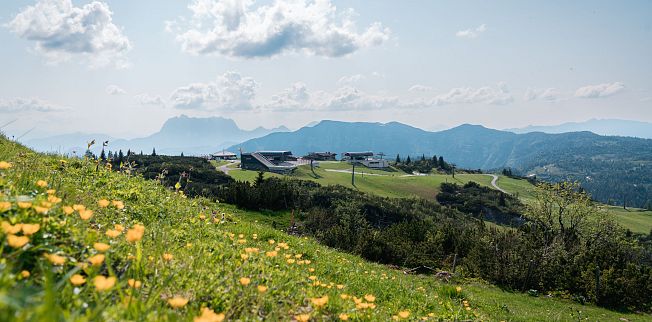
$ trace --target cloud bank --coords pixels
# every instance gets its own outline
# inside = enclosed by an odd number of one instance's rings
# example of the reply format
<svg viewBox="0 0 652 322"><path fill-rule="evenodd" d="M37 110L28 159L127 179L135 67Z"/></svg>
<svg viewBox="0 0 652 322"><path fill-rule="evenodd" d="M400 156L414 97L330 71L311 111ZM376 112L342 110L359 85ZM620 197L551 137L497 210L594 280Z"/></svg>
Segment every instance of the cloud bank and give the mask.
<svg viewBox="0 0 652 322"><path fill-rule="evenodd" d="M108 5L104 2L96 1L86 4L81 7L75 7L70 0L40 0L35 5L27 7L17 14L6 26L11 31L23 39L34 42L34 50L45 57L49 63L57 63L69 60L74 57L80 57L92 67L101 67L111 65L122 68L128 66L126 54L132 48L129 39L123 34L121 29L112 22L112 13Z"/></svg>
<svg viewBox="0 0 652 322"><path fill-rule="evenodd" d="M379 45L388 40L390 31L377 22L372 24L360 32L356 29L355 13L352 9L339 10L328 0L277 0L268 5L254 6L254 1L247 0L218 1L214 0L195 0L188 7L192 13L191 18L180 18L175 21L168 22L168 30L177 33L176 39L181 45L183 51L192 54L216 54L229 57L245 58L270 57L287 53L305 53L316 56L337 57L350 54L360 49Z"/></svg>
<svg viewBox="0 0 652 322"><path fill-rule="evenodd" d="M601 98L611 96L616 94L620 92L625 89L625 85L620 82L614 82L612 83L608 83L593 85L588 85L577 89L575 93L575 97L582 98Z"/></svg>
<svg viewBox="0 0 652 322"><path fill-rule="evenodd" d="M0 112L5 113L33 112L55 112L69 110L69 107L60 106L37 98L13 98L15 99L0 100Z"/></svg>

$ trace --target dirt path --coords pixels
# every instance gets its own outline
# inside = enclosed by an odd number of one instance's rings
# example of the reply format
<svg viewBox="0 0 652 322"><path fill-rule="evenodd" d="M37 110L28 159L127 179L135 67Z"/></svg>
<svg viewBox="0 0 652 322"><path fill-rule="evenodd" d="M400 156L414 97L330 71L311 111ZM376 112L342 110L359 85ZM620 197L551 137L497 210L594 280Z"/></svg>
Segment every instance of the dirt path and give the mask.
<svg viewBox="0 0 652 322"><path fill-rule="evenodd" d="M497 175L491 174L485 174L492 177L491 185L496 189L506 194L510 194L509 193L498 186L497 185L496 183L499 178Z"/></svg>
<svg viewBox="0 0 652 322"><path fill-rule="evenodd" d="M231 165L239 163L238 161L235 162L223 165L218 167L218 171L219 170L223 172L228 175L230 170L240 170L240 168L230 168Z"/></svg>

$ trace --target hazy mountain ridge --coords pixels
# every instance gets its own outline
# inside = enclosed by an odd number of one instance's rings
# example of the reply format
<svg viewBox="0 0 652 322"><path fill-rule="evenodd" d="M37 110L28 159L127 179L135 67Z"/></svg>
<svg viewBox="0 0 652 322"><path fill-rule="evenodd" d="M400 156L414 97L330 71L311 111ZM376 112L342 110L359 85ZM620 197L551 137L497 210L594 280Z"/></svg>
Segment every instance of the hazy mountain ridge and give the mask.
<svg viewBox="0 0 652 322"><path fill-rule="evenodd" d="M101 142L109 140L108 150L117 150L121 149L125 152L129 149L136 152L150 153L155 148L158 153L176 155L182 152L188 155L198 155L211 153L241 141L263 136L270 133L289 130L283 126L272 129L266 129L261 127L251 130L241 130L233 120L221 117L199 118L189 117L184 115L168 119L162 126L160 131L146 137L131 139L121 139L102 134L73 133L45 138L27 140L23 143L39 151L71 154L74 150L78 154L86 151L86 142L95 139L97 143L92 150L97 154L101 149Z"/></svg>
<svg viewBox="0 0 652 322"><path fill-rule="evenodd" d="M504 130L516 133L543 132L546 133L561 133L570 132L589 131L600 135L621 136L644 138L652 139L652 123L631 120L609 119L593 119L582 122L569 122L557 125L545 126L537 126L531 125L526 127L506 129Z"/></svg>
<svg viewBox="0 0 652 322"><path fill-rule="evenodd" d="M482 126L465 124L445 131L430 132L396 122L388 123L376 123L324 121L312 127L305 127L293 132L274 133L232 146L232 151L241 148L245 151L266 150L291 150L296 156L315 151L330 151L340 154L347 151L365 151L384 152L389 160L399 154L403 157L409 155L413 157L439 155L462 168L491 170L509 167L521 174L535 174L546 181L558 181L563 180L580 181L597 199L605 202L620 203L625 199L642 208L652 199L652 140L628 137L598 135L587 131L552 134L537 132L519 134L486 128Z"/></svg>

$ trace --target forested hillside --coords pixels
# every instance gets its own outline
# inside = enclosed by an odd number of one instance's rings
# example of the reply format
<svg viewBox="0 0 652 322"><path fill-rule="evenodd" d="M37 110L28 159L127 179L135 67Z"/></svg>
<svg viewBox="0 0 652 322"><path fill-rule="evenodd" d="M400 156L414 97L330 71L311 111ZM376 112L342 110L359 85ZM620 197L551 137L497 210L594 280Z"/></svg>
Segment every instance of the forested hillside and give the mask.
<svg viewBox="0 0 652 322"><path fill-rule="evenodd" d="M295 132L275 133L236 145L233 149L242 148L246 151L263 150L290 150L298 156L313 151L333 151L337 152L370 150L392 156L398 155L416 157L438 155L460 168L477 169L493 169L512 168L515 173L523 175L536 174L540 179L553 182L564 180L579 181L594 198L602 202L622 205L624 201L631 206L644 207L652 204L652 140L624 137L602 136L587 132L580 132L557 134L536 133L518 134L490 129L474 125L464 125L442 132L429 132L399 123L353 123L330 121L324 121L315 126L303 128Z"/></svg>

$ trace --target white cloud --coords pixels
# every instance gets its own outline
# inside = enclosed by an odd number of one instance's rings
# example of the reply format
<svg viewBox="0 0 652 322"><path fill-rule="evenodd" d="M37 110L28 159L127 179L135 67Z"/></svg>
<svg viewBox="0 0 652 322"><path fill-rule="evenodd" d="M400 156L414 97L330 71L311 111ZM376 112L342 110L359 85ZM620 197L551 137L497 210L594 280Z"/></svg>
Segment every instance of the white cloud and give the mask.
<svg viewBox="0 0 652 322"><path fill-rule="evenodd" d="M608 83L593 85L588 85L577 89L575 93L575 97L584 98L599 98L611 96L616 94L620 92L625 89L625 85L620 82L615 82L613 83Z"/></svg>
<svg viewBox="0 0 652 322"><path fill-rule="evenodd" d="M222 75L218 76L216 81L205 83L195 83L185 86L177 88L170 96L170 101L173 106L180 109L226 110L246 110L252 108L252 102L255 97L258 84L252 77L244 77L235 72L227 72Z"/></svg>
<svg viewBox="0 0 652 322"><path fill-rule="evenodd" d="M128 66L125 55L131 48L131 44L120 28L112 22L112 13L108 5L104 2L96 1L86 4L81 7L75 7L70 0L40 0L35 5L26 7L11 20L6 26L21 38L35 42L35 51L45 56L49 63L56 63L69 60L74 57L79 57L92 67L99 67L111 65L122 68Z"/></svg>
<svg viewBox="0 0 652 322"><path fill-rule="evenodd" d="M425 85L415 84L408 89L408 91L413 92L427 92L432 90L432 88L428 86Z"/></svg>
<svg viewBox="0 0 652 322"><path fill-rule="evenodd" d="M308 104L311 96L305 84L300 82L297 82L290 87L284 90L280 93L272 96L271 101L265 104L261 108L267 108L276 110L287 109L305 109L309 108Z"/></svg>
<svg viewBox="0 0 652 322"><path fill-rule="evenodd" d="M40 99L34 98L15 98L8 100L0 100L0 112L5 113L33 112L55 112L69 110L70 108L50 103Z"/></svg>
<svg viewBox="0 0 652 322"><path fill-rule="evenodd" d="M338 81L338 84L345 85L349 84L353 84L365 79L366 78L364 75L360 74L356 74L352 75L346 76L341 77Z"/></svg>
<svg viewBox="0 0 652 322"><path fill-rule="evenodd" d="M552 102L560 100L562 95L557 89L553 88L542 89L538 89L528 88L525 93L523 97L525 101L530 101L539 99Z"/></svg>
<svg viewBox="0 0 652 322"><path fill-rule="evenodd" d="M181 45L183 51L192 54L217 54L225 56L246 58L269 57L286 53L297 52L320 56L337 57L353 53L359 49L379 45L389 39L389 29L384 27L379 23L373 23L362 32L358 32L354 18L356 13L351 9L340 11L328 0L276 0L268 5L254 6L253 0L235 0L227 1L205 0L195 0L189 6L193 16L188 19L182 18L176 21L168 22L166 29L177 33L176 39Z"/></svg>
<svg viewBox="0 0 652 322"><path fill-rule="evenodd" d="M110 95L120 95L128 93L123 89L116 85L108 85L106 88L106 93Z"/></svg>
<svg viewBox="0 0 652 322"><path fill-rule="evenodd" d="M142 105L150 105L163 107L167 104L166 103L160 96L152 95L146 93L142 93L134 96L138 103Z"/></svg>
<svg viewBox="0 0 652 322"><path fill-rule="evenodd" d="M513 97L510 93L505 83L500 82L497 87L484 86L477 88L464 87L462 88L454 88L446 93L437 95L429 100L429 104L436 106L455 104L467 104L482 103L496 105L505 105L513 102Z"/></svg>
<svg viewBox="0 0 652 322"><path fill-rule="evenodd" d="M486 24L483 24L479 26L478 27L464 30L457 31L455 35L458 37L463 38L475 38L486 31L487 29Z"/></svg>

